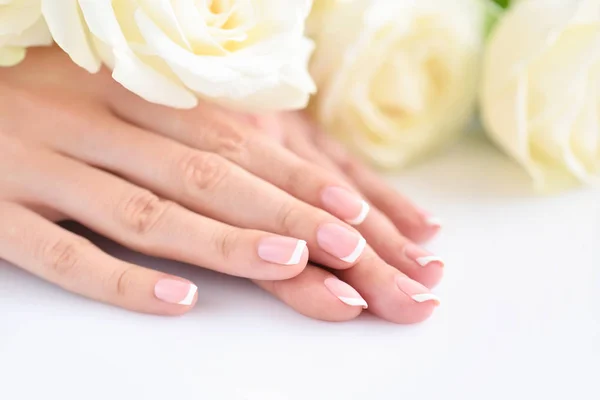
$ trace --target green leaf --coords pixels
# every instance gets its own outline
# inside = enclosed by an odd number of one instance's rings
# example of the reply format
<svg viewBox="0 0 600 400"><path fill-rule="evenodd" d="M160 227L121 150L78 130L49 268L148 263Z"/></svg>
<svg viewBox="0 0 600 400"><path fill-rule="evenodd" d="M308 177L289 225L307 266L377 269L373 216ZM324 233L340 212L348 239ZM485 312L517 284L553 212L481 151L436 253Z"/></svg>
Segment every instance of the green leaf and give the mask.
<svg viewBox="0 0 600 400"><path fill-rule="evenodd" d="M485 13L486 17L485 24L485 36L488 37L496 24L500 18L504 11L497 3L509 3L509 0L493 0L495 1L484 0Z"/></svg>
<svg viewBox="0 0 600 400"><path fill-rule="evenodd" d="M504 8L507 8L510 4L510 0L494 0L497 4Z"/></svg>

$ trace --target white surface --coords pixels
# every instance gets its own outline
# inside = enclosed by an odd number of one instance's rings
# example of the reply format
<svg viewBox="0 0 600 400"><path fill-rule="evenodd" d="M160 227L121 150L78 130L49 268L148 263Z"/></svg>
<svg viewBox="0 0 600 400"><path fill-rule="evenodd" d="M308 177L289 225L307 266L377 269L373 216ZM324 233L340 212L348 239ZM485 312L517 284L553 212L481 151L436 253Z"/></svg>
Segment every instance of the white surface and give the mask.
<svg viewBox="0 0 600 400"><path fill-rule="evenodd" d="M261 399L398 399L441 400L600 399L600 194L589 191L572 192L556 197L537 197L530 192L528 178L482 139L470 139L444 155L397 178L397 186L434 211L446 222L443 235L429 246L446 259L446 280L435 292L445 301L429 322L415 326L395 326L367 315L351 323L335 324L313 321L298 315L247 282L131 254L107 244L111 251L122 257L189 277L199 286L199 306L184 318L162 318L129 313L68 294L5 264L0 264L0 399Z"/></svg>

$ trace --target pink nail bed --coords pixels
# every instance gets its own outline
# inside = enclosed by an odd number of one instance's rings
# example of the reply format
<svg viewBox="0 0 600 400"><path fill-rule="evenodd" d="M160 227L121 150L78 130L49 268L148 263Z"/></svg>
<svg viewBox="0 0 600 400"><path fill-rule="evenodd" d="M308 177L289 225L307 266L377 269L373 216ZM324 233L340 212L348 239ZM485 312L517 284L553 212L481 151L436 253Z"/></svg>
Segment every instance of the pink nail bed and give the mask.
<svg viewBox="0 0 600 400"><path fill-rule="evenodd" d="M440 305L440 299L429 291L427 288L415 281L403 275L397 275L395 279L398 288L413 300L418 303L424 303L430 301L434 302L436 306Z"/></svg>
<svg viewBox="0 0 600 400"><path fill-rule="evenodd" d="M368 307L367 303L357 291L353 287L342 281L336 278L329 278L324 281L324 284L329 291L341 301L346 304L350 306L359 306L363 308L363 309L367 309Z"/></svg>
<svg viewBox="0 0 600 400"><path fill-rule="evenodd" d="M412 244L408 244L405 248L405 254L408 258L416 263L421 267L433 267L433 266L441 268L445 266L444 262L440 257L433 255L420 247L416 245Z"/></svg>
<svg viewBox="0 0 600 400"><path fill-rule="evenodd" d="M192 304L197 291L197 286L188 282L170 279L164 279L157 282L154 289L155 295L158 299L171 304L188 305Z"/></svg>
<svg viewBox="0 0 600 400"><path fill-rule="evenodd" d="M360 225L366 218L370 210L370 205L358 195L350 190L342 187L327 187L322 194L322 201L325 209L340 218L344 220L351 225Z"/></svg>
<svg viewBox="0 0 600 400"><path fill-rule="evenodd" d="M270 263L282 265L298 265L304 254L308 252L305 241L286 237L268 237L260 241L258 248L258 254L261 259Z"/></svg>
<svg viewBox="0 0 600 400"><path fill-rule="evenodd" d="M366 241L361 235L342 226L333 223L329 223L320 226L317 232L317 242L322 249L333 256L338 258L348 263L354 263L362 254L366 246Z"/></svg>

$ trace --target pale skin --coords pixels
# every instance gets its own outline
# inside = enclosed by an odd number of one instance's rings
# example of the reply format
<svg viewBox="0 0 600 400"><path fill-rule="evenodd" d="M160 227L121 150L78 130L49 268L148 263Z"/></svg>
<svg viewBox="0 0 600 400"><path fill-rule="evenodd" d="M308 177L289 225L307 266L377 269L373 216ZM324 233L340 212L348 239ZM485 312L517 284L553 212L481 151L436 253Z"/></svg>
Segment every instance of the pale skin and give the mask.
<svg viewBox="0 0 600 400"><path fill-rule="evenodd" d="M266 116L248 116L205 103L193 110L175 110L143 101L114 82L107 70L93 76L76 66L56 48L31 49L25 62L16 67L0 69L0 258L75 293L130 310L161 315L183 315L199 301L194 284L184 279L121 261L101 251L95 245L55 224L63 220L74 220L133 250L249 279L305 316L330 321L347 321L360 315L366 301L372 314L396 323L417 323L429 317L438 303L429 291L442 277L443 263L416 244L437 234L440 223L390 187L297 112Z"/></svg>

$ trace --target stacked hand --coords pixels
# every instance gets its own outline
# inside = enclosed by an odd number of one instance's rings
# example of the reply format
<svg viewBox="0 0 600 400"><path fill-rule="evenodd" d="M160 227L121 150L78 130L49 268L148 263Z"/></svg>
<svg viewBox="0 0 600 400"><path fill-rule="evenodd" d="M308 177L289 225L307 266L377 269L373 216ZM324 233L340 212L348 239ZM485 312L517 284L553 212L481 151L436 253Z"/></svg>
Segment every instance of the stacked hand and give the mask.
<svg viewBox="0 0 600 400"><path fill-rule="evenodd" d="M73 65L63 53L52 48L31 50L25 62L17 67L0 69L0 257L75 293L136 311L169 315L183 314L197 302L196 288L191 282L113 258L88 241L54 224L57 220L75 220L129 248L153 256L167 258L250 279L298 311L310 317L335 321L349 320L359 315L368 302L370 312L396 323L414 323L429 317L438 301L427 289L440 281L443 263L415 244L437 234L439 223L388 186L324 135L320 135L304 116L294 113L257 117L247 116L204 103L189 112L147 103L116 84L106 71L93 76Z"/></svg>

